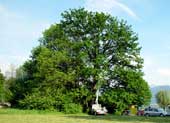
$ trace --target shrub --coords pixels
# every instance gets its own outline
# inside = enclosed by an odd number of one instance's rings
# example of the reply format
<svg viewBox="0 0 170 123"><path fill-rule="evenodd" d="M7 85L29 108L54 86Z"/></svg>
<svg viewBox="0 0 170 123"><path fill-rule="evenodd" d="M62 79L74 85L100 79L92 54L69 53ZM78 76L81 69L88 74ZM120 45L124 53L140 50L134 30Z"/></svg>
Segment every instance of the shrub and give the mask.
<svg viewBox="0 0 170 123"><path fill-rule="evenodd" d="M82 109L83 109L81 105L73 103L67 103L63 105L63 112L67 114L73 114L78 113L82 113Z"/></svg>
<svg viewBox="0 0 170 123"><path fill-rule="evenodd" d="M43 93L39 91L35 91L29 95L26 95L24 99L19 101L19 107L23 109L29 109L46 110L56 110L61 111L65 113L72 114L77 113L81 113L82 111L82 106L78 104L73 103L73 97L69 94L64 94L60 91L56 91L55 93L50 93L50 91L45 90L47 91Z"/></svg>
<svg viewBox="0 0 170 123"><path fill-rule="evenodd" d="M61 111L68 114L81 113L83 108L82 107L82 106L73 102L73 95L69 93L64 93L60 90L58 89L51 91L51 89L47 89L42 92L43 91L36 90L32 93L28 95L26 95L24 99L19 101L19 107L23 109L29 109L46 110L56 110ZM51 93L52 92L54 93Z"/></svg>
<svg viewBox="0 0 170 123"><path fill-rule="evenodd" d="M27 109L31 109L46 110L54 110L55 108L55 103L56 103L53 97L47 96L42 96L37 93L35 93L31 95L27 95L24 99L19 101L19 104L20 108Z"/></svg>

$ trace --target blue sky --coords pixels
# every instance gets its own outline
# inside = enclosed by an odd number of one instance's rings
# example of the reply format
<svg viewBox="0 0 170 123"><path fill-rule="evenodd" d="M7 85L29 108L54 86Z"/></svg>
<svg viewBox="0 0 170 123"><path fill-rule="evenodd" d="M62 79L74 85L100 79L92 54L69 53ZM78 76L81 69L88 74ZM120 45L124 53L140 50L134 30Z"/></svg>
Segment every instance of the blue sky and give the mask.
<svg viewBox="0 0 170 123"><path fill-rule="evenodd" d="M75 8L84 7L88 10L92 11L96 11L109 13L113 16L117 16L118 18L127 20L128 24L132 25L133 30L138 33L139 37L139 41L142 48L141 54L145 61L143 70L145 74L144 78L148 81L149 85L170 85L170 25L170 14L168 13L170 10L169 6L170 2L169 0L109 0L0 0L0 69L5 73L9 68L10 64L14 64L16 67L20 65L29 58L32 48L38 46L38 38L42 37L41 33L52 24L58 22L61 18L61 13L66 10L70 8Z"/></svg>

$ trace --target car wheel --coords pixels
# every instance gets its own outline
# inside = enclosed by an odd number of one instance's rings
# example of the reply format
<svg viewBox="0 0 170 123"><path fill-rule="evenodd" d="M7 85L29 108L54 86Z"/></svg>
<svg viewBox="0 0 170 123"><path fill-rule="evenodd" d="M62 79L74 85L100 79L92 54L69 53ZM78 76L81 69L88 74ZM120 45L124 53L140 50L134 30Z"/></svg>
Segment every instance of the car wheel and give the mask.
<svg viewBox="0 0 170 123"><path fill-rule="evenodd" d="M160 116L163 117L164 116L161 112Z"/></svg>
<svg viewBox="0 0 170 123"><path fill-rule="evenodd" d="M147 117L151 116L147 113L144 115Z"/></svg>

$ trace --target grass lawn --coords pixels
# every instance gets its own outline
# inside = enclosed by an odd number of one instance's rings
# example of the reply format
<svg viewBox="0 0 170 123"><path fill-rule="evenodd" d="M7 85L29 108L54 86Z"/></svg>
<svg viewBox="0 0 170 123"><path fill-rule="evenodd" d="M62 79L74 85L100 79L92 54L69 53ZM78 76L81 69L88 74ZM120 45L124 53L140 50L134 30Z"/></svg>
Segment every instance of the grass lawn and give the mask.
<svg viewBox="0 0 170 123"><path fill-rule="evenodd" d="M149 118L144 117L132 116L117 116L113 115L99 116L91 116L84 114L74 114L70 115L57 112L41 111L34 111L26 110L8 109L0 109L0 123L170 123L170 117L147 117Z"/></svg>

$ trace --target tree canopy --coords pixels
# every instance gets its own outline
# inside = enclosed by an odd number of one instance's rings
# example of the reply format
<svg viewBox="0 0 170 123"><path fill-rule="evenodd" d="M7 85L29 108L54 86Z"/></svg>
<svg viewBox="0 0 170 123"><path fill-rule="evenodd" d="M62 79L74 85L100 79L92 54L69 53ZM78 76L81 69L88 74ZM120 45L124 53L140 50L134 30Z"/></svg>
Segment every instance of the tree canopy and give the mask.
<svg viewBox="0 0 170 123"><path fill-rule="evenodd" d="M82 8L78 9L71 9L62 13L62 18L60 22L54 24L48 29L44 31L43 36L40 40L40 45L32 50L31 59L23 65L24 74L24 78L18 80L16 85L24 86L25 90L24 91L20 90L22 93L19 103L21 107L36 108L44 109L48 107L44 106L47 102L44 102L47 98L50 102L50 108L57 108L59 110L65 110L63 104L75 104L79 107L81 105L84 111L88 111L93 103L95 103L95 94L98 88L101 94L100 103L109 107L110 111L121 111L131 104L142 105L148 103L151 97L151 94L147 83L143 78L143 74L142 70L143 64L143 60L140 55L141 46L139 46L137 33L133 32L131 26L127 25L126 21L118 19L107 14L95 12L89 12ZM42 102L36 102L32 98L40 97ZM27 107L28 103L33 107Z"/></svg>

